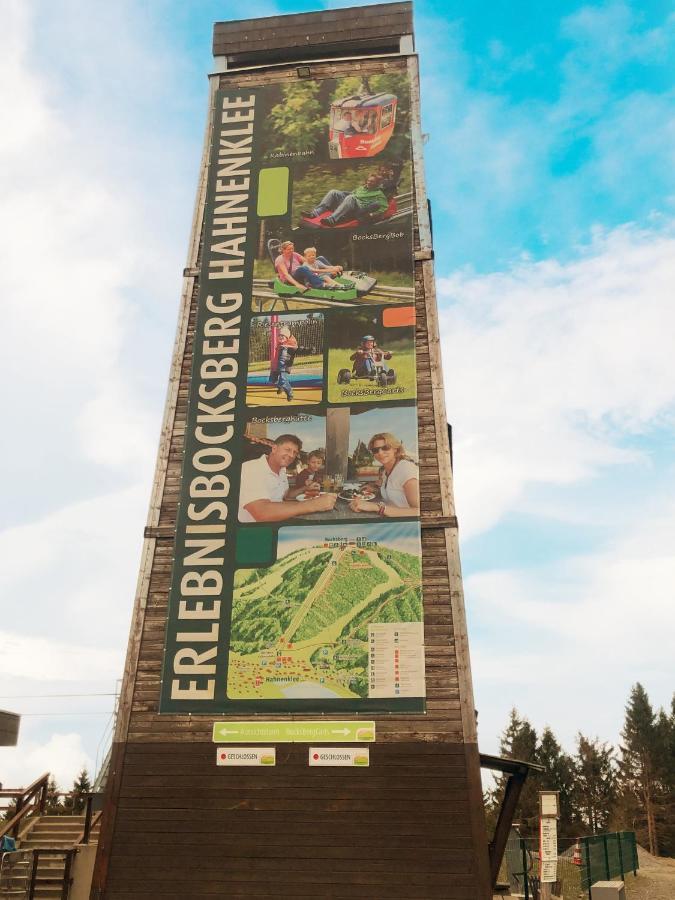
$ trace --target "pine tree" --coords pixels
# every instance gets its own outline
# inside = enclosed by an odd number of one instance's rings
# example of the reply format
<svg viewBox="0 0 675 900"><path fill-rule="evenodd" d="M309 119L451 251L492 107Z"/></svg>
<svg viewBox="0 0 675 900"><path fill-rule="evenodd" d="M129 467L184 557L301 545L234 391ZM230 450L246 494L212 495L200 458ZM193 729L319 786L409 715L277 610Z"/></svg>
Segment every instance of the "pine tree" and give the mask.
<svg viewBox="0 0 675 900"><path fill-rule="evenodd" d="M559 792L559 802L560 820L559 827L561 836L570 837L576 836L578 819L575 814L574 803L575 780L573 759L562 749L550 727L546 726L542 733L540 742L537 752L537 762L544 767L545 771L538 779L542 790L555 790Z"/></svg>
<svg viewBox="0 0 675 900"><path fill-rule="evenodd" d="M4 808L3 814L0 818L4 821L8 822L16 815L17 811L17 803L16 799L11 799Z"/></svg>
<svg viewBox="0 0 675 900"><path fill-rule="evenodd" d="M45 809L46 815L63 815L64 809L60 799L58 786L53 775L51 775L47 785L47 792Z"/></svg>
<svg viewBox="0 0 675 900"><path fill-rule="evenodd" d="M74 815L80 815L85 809L87 796L91 791L91 784L87 770L84 766L73 784L71 797L69 799L70 813Z"/></svg>
<svg viewBox="0 0 675 900"><path fill-rule="evenodd" d="M643 821L646 829L647 846L651 855L658 855L658 838L656 822L656 809L659 791L658 781L659 755L656 717L646 692L641 683L636 683L632 689L626 709L626 715L622 735L620 770L622 782L626 790L634 795L638 802L638 807L642 814L639 818Z"/></svg>
<svg viewBox="0 0 675 900"><path fill-rule="evenodd" d="M663 709L659 710L655 726L657 750L655 761L659 785L659 800L656 810L656 821L660 855L675 856L675 696L673 702L673 710L669 716Z"/></svg>
<svg viewBox="0 0 675 900"><path fill-rule="evenodd" d="M617 796L617 778L613 747L597 739L590 739L579 733L577 737L577 752L574 759L575 777L575 788L574 793L576 810L583 825L594 834L606 829L615 808Z"/></svg>
<svg viewBox="0 0 675 900"><path fill-rule="evenodd" d="M500 752L503 757L529 762L537 762L537 733L526 718L521 718L514 707L510 713L509 721L502 735L500 743ZM516 812L516 820L520 822L522 835L534 834L538 826L538 778L530 776L524 785ZM504 775L497 779L495 788L488 792L488 803L493 812L501 805L508 776Z"/></svg>

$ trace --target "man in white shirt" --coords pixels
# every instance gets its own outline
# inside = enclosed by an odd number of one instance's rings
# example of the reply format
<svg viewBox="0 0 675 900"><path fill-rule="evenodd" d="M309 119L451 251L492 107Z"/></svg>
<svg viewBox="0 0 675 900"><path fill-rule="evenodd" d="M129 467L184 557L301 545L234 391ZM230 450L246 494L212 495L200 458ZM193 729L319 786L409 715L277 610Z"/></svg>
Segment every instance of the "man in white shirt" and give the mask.
<svg viewBox="0 0 675 900"><path fill-rule="evenodd" d="M295 498L301 493L312 494L321 489L317 482L312 486L290 488L285 469L295 461L302 447L301 439L291 434L284 434L276 438L269 454L242 464L238 517L240 522L275 522L316 512L333 510L338 495L329 493L310 497L300 504Z"/></svg>

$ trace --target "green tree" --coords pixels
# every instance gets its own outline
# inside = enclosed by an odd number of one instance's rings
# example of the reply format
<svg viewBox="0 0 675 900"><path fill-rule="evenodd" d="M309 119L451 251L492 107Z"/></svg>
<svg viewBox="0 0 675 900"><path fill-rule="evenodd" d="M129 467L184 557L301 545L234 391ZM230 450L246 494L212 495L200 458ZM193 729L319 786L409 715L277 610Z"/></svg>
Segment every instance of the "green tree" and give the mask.
<svg viewBox="0 0 675 900"><path fill-rule="evenodd" d="M65 805L69 814L74 815L80 815L85 809L87 796L91 791L91 782L87 770L84 766L74 781L70 797L68 797Z"/></svg>
<svg viewBox="0 0 675 900"><path fill-rule="evenodd" d="M535 760L546 770L537 778L542 790L555 790L559 792L559 800L560 820L559 827L561 836L566 837L576 836L578 819L575 814L574 799L575 784L574 765L572 757L563 750L550 727L546 726L542 734Z"/></svg>
<svg viewBox="0 0 675 900"><path fill-rule="evenodd" d="M1 819L7 822L13 818L17 811L17 803L16 799L10 799L4 809Z"/></svg>
<svg viewBox="0 0 675 900"><path fill-rule="evenodd" d="M62 815L64 812L64 808L60 796L59 788L53 775L51 775L48 781L45 811L47 815Z"/></svg>
<svg viewBox="0 0 675 900"><path fill-rule="evenodd" d="M319 82L299 81L282 86L282 100L272 107L269 116L270 124L273 130L275 145L272 149L276 152L314 151L319 140L323 137L327 138L328 130L327 117L318 98L320 87Z"/></svg>
<svg viewBox="0 0 675 900"><path fill-rule="evenodd" d="M527 719L521 717L514 707L510 712L509 721L500 739L500 752L503 757L528 762L536 763L538 744L536 731ZM536 833L538 825L538 793L539 787L537 779L529 777L522 790L516 812L516 820L520 822L523 836L531 836ZM488 814L489 822L494 816L502 803L508 775L502 775L496 781L495 788L487 792Z"/></svg>
<svg viewBox="0 0 675 900"><path fill-rule="evenodd" d="M651 855L658 855L659 847L656 819L656 813L660 790L659 771L661 760L659 733L655 714L645 690L641 684L637 682L632 688L626 708L626 713L622 736L620 767L622 786L636 801L635 805L638 816L638 827L643 826L646 833L646 845Z"/></svg>
<svg viewBox="0 0 675 900"><path fill-rule="evenodd" d="M659 801L656 808L656 821L660 854L666 856L675 856L675 715L672 711L670 715L661 708L658 713L655 726L657 751L655 760L659 785Z"/></svg>
<svg viewBox="0 0 675 900"><path fill-rule="evenodd" d="M583 825L594 834L606 829L614 811L617 797L617 775L613 746L601 742L598 738L590 739L578 732L577 741L577 751L574 758L575 774L575 804L577 813Z"/></svg>

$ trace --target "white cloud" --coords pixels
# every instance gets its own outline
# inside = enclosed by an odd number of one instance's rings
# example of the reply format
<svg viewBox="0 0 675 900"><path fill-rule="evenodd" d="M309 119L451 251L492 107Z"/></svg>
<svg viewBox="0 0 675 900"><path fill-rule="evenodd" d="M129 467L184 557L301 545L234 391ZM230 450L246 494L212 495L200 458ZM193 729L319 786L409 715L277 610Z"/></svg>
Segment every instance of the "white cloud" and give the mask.
<svg viewBox="0 0 675 900"><path fill-rule="evenodd" d="M4 198L0 215L0 292L3 297L3 352L0 364L2 382L13 386L5 401L4 415L13 421L23 450L6 441L0 458L4 470L22 478L43 465L49 452L51 477L79 458L89 479L72 485L77 496L84 496L96 465L123 479L131 472L147 474L156 449L159 404L163 396L191 203L189 177L195 170L201 135L178 136L176 113L184 95L172 85L181 68L176 60L163 71L165 48L160 34L153 55L143 49L144 12L124 3L86 16L82 4L69 2L39 14L29 3L12 3L7 9L0 38L3 113L8 126L0 131L0 187ZM62 52L51 71L36 63L36 49L43 41L48 56L59 46ZM153 189L157 178L180 185L169 193ZM23 481L26 494L37 491L36 478ZM190 169L184 170L187 152L193 153ZM145 85L145 91L131 90L130 82ZM163 114L166 118L161 130L156 127ZM151 370L154 381L143 378Z"/></svg>
<svg viewBox="0 0 675 900"><path fill-rule="evenodd" d="M604 549L543 566L477 573L466 579L465 589L469 601L477 701L481 710L482 736L488 744L505 724L508 706L516 704L539 729L549 723L569 749L577 730L617 742L623 717L623 706L633 683L642 681L655 705L669 706L672 689L672 637L675 632L675 605L672 598L675 581L675 503L657 511L653 498L636 518L640 526L624 530L624 535Z"/></svg>
<svg viewBox="0 0 675 900"><path fill-rule="evenodd" d="M46 772L50 772L54 777L61 791L69 791L76 776L86 767L91 777L93 770L93 762L83 746L81 736L75 733L54 733L45 741L19 739L17 748L0 748L0 768L3 786L7 788L25 787Z"/></svg>
<svg viewBox="0 0 675 900"><path fill-rule="evenodd" d="M675 240L667 229L649 232L626 227L607 234L599 232L590 248L575 262L523 262L508 272L484 276L460 274L439 281L448 414L454 428L458 504L466 537L488 529L527 499L531 511L535 486L577 484L613 466L649 464L646 455L626 446L630 439L673 421L675 410L675 385L670 374L670 360L675 339L675 308L671 301L675 267Z"/></svg>
<svg viewBox="0 0 675 900"><path fill-rule="evenodd" d="M0 588L10 615L4 622L5 628L22 640L39 637L53 641L57 660L67 659L58 650L59 644L77 643L83 647L101 648L101 662L94 669L114 677L106 647L115 647L114 656L120 664L132 607L149 487L144 485L72 504L31 523L0 532ZM28 656L20 668L28 674L34 665L44 678L69 677L49 670L48 656L41 661ZM79 671L82 660L75 652L71 658L73 669Z"/></svg>
<svg viewBox="0 0 675 900"><path fill-rule="evenodd" d="M608 233L597 230L592 243L571 262L524 260L509 271L485 276L460 273L439 283L448 412L454 427L455 484L463 543L475 561L486 545L485 562L465 579L476 698L479 707L482 745L494 750L510 706L515 704L540 729L549 723L570 750L578 729L616 742L630 685L642 680L656 704L668 704L672 683L672 635L675 631L673 544L675 540L674 471L662 462L663 436L675 422L675 387L671 375L672 348L675 344L675 309L671 302L675 268L675 241L670 223L657 220L652 231L627 226ZM550 560L538 561L530 553L526 528L511 558L490 566L490 545L481 541L509 534L518 515L532 529L551 527ZM573 537L575 550L564 549L568 537Z"/></svg>
<svg viewBox="0 0 675 900"><path fill-rule="evenodd" d="M54 637L36 638L0 630L0 674L6 677L30 679L52 683L56 681L86 681L106 678L112 682L119 672L121 653L116 650L66 643Z"/></svg>

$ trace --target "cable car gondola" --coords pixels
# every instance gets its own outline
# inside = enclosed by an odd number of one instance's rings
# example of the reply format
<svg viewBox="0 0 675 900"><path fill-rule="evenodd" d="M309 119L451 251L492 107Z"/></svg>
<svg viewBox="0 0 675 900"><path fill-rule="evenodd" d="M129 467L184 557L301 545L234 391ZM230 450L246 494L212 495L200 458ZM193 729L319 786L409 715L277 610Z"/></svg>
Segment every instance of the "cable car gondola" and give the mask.
<svg viewBox="0 0 675 900"><path fill-rule="evenodd" d="M331 159L370 157L377 155L385 148L394 130L398 100L395 95L387 93L362 93L343 98L334 102L331 106L329 125L329 155Z"/></svg>

